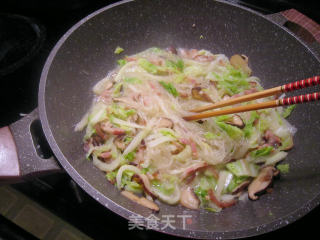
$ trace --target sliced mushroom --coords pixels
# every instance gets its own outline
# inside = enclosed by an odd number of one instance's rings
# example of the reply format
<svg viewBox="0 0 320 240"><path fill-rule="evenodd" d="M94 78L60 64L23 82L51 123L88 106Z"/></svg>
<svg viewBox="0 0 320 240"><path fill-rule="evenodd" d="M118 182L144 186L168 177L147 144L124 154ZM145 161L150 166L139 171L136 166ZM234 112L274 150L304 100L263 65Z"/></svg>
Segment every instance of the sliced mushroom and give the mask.
<svg viewBox="0 0 320 240"><path fill-rule="evenodd" d="M232 194L237 194L243 191L250 183L250 182L251 181L247 180L245 181L240 184L234 189L233 188Z"/></svg>
<svg viewBox="0 0 320 240"><path fill-rule="evenodd" d="M234 116L227 121L225 122L230 125L235 126L241 129L245 127L245 124L241 117L238 115L232 115Z"/></svg>
<svg viewBox="0 0 320 240"><path fill-rule="evenodd" d="M252 71L249 67L248 64L248 58L245 58L239 55L233 55L230 59L230 64L234 67L238 69L240 69L249 76L251 75Z"/></svg>
<svg viewBox="0 0 320 240"><path fill-rule="evenodd" d="M173 124L172 120L169 119L164 117L161 117L159 121L156 125L157 128L173 128Z"/></svg>
<svg viewBox="0 0 320 240"><path fill-rule="evenodd" d="M191 91L192 95L193 98L197 100L209 102L212 102L212 99L208 96L209 95L205 93L201 87L193 87Z"/></svg>
<svg viewBox="0 0 320 240"><path fill-rule="evenodd" d="M263 168L259 174L251 183L248 188L248 190L249 198L252 200L257 200L258 198L259 197L255 195L267 189L267 187L271 184L273 177L277 171L276 170L273 166L268 166Z"/></svg>
<svg viewBox="0 0 320 240"><path fill-rule="evenodd" d="M241 55L241 56L246 63L248 63L248 57L246 55L242 54Z"/></svg>
<svg viewBox="0 0 320 240"><path fill-rule="evenodd" d="M264 135L263 137L267 144L269 144L274 147L279 147L281 144L281 139L277 136L270 130L267 130Z"/></svg>
<svg viewBox="0 0 320 240"><path fill-rule="evenodd" d="M151 187L151 186L148 176L144 174L140 174L138 175L141 180L143 184L144 191L149 195L153 197L156 197L154 193L152 192Z"/></svg>
<svg viewBox="0 0 320 240"><path fill-rule="evenodd" d="M171 46L166 49L166 50L171 53L177 55L177 49L172 46Z"/></svg>
<svg viewBox="0 0 320 240"><path fill-rule="evenodd" d="M159 207L152 201L143 197L139 197L134 194L131 192L124 190L126 191L122 191L121 194L131 200L141 205L157 212L159 211Z"/></svg>
<svg viewBox="0 0 320 240"><path fill-rule="evenodd" d="M194 194L193 190L189 187L186 188L181 191L181 193L180 204L185 207L191 209L199 209L200 202L196 195Z"/></svg>

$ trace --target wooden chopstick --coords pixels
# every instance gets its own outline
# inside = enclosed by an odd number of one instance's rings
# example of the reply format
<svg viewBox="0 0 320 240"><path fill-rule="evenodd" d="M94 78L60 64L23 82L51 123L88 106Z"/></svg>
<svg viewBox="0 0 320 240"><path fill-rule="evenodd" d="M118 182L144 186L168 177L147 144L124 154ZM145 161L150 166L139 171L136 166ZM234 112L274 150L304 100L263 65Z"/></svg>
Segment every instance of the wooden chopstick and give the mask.
<svg viewBox="0 0 320 240"><path fill-rule="evenodd" d="M233 105L239 103L245 102L253 100L270 96L280 93L288 92L320 84L320 78L319 76L315 76L310 78L298 81L280 86L254 93L222 101L221 101L217 103L208 105L208 106L201 107L194 109L188 111L192 112L196 112L197 113L222 107Z"/></svg>
<svg viewBox="0 0 320 240"><path fill-rule="evenodd" d="M268 101L260 103L256 103L232 108L225 109L202 113L192 115L183 117L185 120L189 121L229 114L237 113L256 110L268 108L279 107L277 106L296 104L314 101L319 100L320 92L313 93L297 96L280 99ZM220 107L224 106L228 106L234 104L252 100L276 94L280 92L287 92L320 84L320 79L319 75L314 77L287 84L277 87L269 89L259 92L243 96L233 99L225 101L205 107L203 107L204 111L214 108L218 105Z"/></svg>

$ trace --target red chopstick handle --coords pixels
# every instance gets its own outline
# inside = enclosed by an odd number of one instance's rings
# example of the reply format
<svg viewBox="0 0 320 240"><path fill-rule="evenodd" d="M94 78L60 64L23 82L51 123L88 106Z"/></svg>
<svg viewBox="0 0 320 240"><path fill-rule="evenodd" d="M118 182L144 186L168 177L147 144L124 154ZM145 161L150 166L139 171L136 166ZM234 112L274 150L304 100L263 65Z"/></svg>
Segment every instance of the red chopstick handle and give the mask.
<svg viewBox="0 0 320 240"><path fill-rule="evenodd" d="M320 78L319 76L316 76L302 80L291 83L289 83L281 86L283 87L281 88L283 92L288 92L304 88L313 86L319 84L320 84Z"/></svg>
<svg viewBox="0 0 320 240"><path fill-rule="evenodd" d="M279 105L286 105L297 104L309 102L315 101L320 99L320 92L317 92L313 93L303 95L297 96L296 96L280 99L279 103L281 104Z"/></svg>

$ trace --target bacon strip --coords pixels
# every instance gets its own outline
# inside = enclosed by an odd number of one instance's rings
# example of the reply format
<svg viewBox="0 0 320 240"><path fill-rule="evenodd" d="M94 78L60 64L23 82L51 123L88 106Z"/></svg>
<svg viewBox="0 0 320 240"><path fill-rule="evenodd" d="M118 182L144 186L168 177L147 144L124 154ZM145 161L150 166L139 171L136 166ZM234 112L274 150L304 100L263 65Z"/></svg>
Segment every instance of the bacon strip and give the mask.
<svg viewBox="0 0 320 240"><path fill-rule="evenodd" d="M190 145L193 157L195 158L199 157L198 156L196 145L194 141L190 139L180 138L179 141L184 144L186 145Z"/></svg>

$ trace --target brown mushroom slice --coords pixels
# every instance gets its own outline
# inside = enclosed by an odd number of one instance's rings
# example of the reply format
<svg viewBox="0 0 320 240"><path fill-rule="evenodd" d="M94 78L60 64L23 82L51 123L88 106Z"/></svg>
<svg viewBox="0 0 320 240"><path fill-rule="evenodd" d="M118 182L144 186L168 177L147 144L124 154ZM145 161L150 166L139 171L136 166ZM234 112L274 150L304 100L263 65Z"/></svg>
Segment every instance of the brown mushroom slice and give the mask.
<svg viewBox="0 0 320 240"><path fill-rule="evenodd" d="M178 53L176 48L172 46L169 47L165 50L173 54L177 55Z"/></svg>
<svg viewBox="0 0 320 240"><path fill-rule="evenodd" d="M250 183L250 182L251 181L247 180L245 181L240 184L235 188L233 189L232 194L234 195L242 192Z"/></svg>
<svg viewBox="0 0 320 240"><path fill-rule="evenodd" d="M191 209L195 209L193 210L199 209L200 202L196 195L194 194L193 190L189 187L186 188L181 191L181 193L180 204L185 207Z"/></svg>
<svg viewBox="0 0 320 240"><path fill-rule="evenodd" d="M247 64L248 62L248 57L246 55L242 54L240 55Z"/></svg>
<svg viewBox="0 0 320 240"><path fill-rule="evenodd" d="M131 200L141 205L157 212L159 211L159 208L157 204L156 204L152 201L143 197L139 197L134 194L131 192L124 190L126 191L122 191L121 194Z"/></svg>
<svg viewBox="0 0 320 240"><path fill-rule="evenodd" d="M209 95L205 93L201 87L193 87L191 91L192 97L197 100L209 102L212 102L212 100L209 96Z"/></svg>
<svg viewBox="0 0 320 240"><path fill-rule="evenodd" d="M266 142L268 144L274 147L279 147L281 144L281 139L277 136L270 130L269 129L267 130L266 131L263 137L263 138Z"/></svg>
<svg viewBox="0 0 320 240"><path fill-rule="evenodd" d="M173 128L173 124L172 120L168 119L170 118L161 117L159 121L156 125L157 128Z"/></svg>
<svg viewBox="0 0 320 240"><path fill-rule="evenodd" d="M235 126L241 129L245 127L245 124L241 117L238 115L233 115L232 118L229 119L225 122L230 125Z"/></svg>
<svg viewBox="0 0 320 240"><path fill-rule="evenodd" d="M152 192L151 187L151 186L148 176L144 174L140 174L138 175L141 180L143 184L144 191L149 195L155 197L156 197L154 193Z"/></svg>
<svg viewBox="0 0 320 240"><path fill-rule="evenodd" d="M260 173L259 174L251 183L248 188L248 190L249 198L252 200L257 200L258 198L259 197L255 195L267 189L267 187L271 184L273 177L276 172L276 169L272 166L269 166L262 168Z"/></svg>
<svg viewBox="0 0 320 240"><path fill-rule="evenodd" d="M233 55L230 59L230 64L234 67L238 69L240 69L249 76L251 75L252 71L249 67L248 64L248 59L243 57L240 55Z"/></svg>

